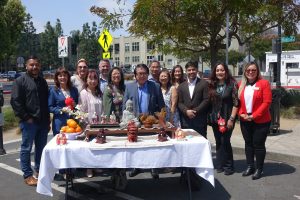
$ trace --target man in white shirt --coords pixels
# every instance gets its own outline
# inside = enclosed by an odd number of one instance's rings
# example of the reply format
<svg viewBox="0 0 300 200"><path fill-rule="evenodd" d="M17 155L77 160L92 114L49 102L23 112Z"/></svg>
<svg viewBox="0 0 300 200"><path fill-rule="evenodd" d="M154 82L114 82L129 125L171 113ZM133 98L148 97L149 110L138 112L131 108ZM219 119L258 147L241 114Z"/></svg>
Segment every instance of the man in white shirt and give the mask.
<svg viewBox="0 0 300 200"><path fill-rule="evenodd" d="M197 63L189 61L185 67L187 75L187 81L181 83L178 87L178 106L180 114L181 128L187 128L196 130L200 134L206 138L207 132L207 113L209 104L208 95L208 83L204 80L197 77L198 70Z"/></svg>

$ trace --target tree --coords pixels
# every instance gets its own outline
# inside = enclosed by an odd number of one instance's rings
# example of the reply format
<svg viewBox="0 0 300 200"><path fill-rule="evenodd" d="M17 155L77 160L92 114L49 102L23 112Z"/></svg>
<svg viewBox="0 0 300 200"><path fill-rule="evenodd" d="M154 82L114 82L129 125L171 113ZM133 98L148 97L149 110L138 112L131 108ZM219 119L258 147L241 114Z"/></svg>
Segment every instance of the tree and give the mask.
<svg viewBox="0 0 300 200"><path fill-rule="evenodd" d="M58 37L62 35L63 33L62 27L59 19L57 19L55 27L51 26L51 23L49 22L48 21L45 27L45 31L41 34L41 41L40 39L41 47L41 59L44 66L49 67L53 67L57 68L61 65L61 61L58 57ZM68 61L67 59L66 62Z"/></svg>
<svg viewBox="0 0 300 200"><path fill-rule="evenodd" d="M9 0L7 1L1 1L0 6L0 15L1 13L0 22L0 27L1 31L0 36L0 60L5 60L7 66L10 66L9 62L11 57L15 53L17 44L18 44L24 25L23 22L25 18L26 12L25 14L25 9L22 5L20 1L21 0Z"/></svg>
<svg viewBox="0 0 300 200"><path fill-rule="evenodd" d="M229 32L229 39L236 38L240 45L247 43L255 38L262 33L277 26L279 21L287 34L297 33L297 29L296 25L300 18L300 7L297 1L289 0L262 0L256 1L250 0L238 1L234 0L222 1L192 0L137 0L131 13L131 18L129 28L130 33L135 35L144 37L154 42L171 41L164 45L162 50L171 52L177 55L185 55L192 56L197 59L201 52L209 52L212 66L217 59L217 54L219 50L224 48L226 22L225 18L227 11L230 17ZM124 15L110 12L107 9L94 6L90 10L103 19L101 26L108 28L116 28L123 27L123 23L118 23Z"/></svg>
<svg viewBox="0 0 300 200"><path fill-rule="evenodd" d="M36 30L31 20L32 18L30 14L28 13L25 18L24 23L24 28L21 34L21 38L17 48L17 55L26 58L31 55L36 55L36 54L38 51L38 35L36 34Z"/></svg>

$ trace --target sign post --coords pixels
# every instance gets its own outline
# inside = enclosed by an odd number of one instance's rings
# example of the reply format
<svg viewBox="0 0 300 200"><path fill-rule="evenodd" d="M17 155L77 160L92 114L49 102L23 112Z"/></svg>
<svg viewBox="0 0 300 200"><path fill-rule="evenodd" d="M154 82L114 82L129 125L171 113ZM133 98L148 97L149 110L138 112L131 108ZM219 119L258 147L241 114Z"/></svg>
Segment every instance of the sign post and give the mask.
<svg viewBox="0 0 300 200"><path fill-rule="evenodd" d="M67 57L68 57L68 37L66 36L62 36L58 37L58 57L61 58L62 58L62 65L64 68L64 58Z"/></svg>
<svg viewBox="0 0 300 200"><path fill-rule="evenodd" d="M110 53L108 51L111 43L113 39L113 38L107 29L103 29L105 30L101 33L99 39L98 37L98 42L101 46L103 48L104 52L102 56L103 58L108 59L110 58Z"/></svg>

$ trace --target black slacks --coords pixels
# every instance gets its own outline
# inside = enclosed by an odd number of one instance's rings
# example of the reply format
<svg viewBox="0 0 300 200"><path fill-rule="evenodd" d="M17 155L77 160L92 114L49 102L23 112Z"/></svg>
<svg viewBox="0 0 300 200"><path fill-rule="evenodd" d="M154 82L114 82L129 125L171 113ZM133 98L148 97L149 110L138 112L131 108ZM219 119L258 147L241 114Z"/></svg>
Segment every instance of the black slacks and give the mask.
<svg viewBox="0 0 300 200"><path fill-rule="evenodd" d="M266 149L265 145L266 139L270 129L270 122L264 123L256 123L252 121L251 122L247 122L241 121L240 124L241 129L242 133L245 143L245 149L246 159L248 166L254 167L254 156L256 159L256 168L259 169L263 169L264 162L266 153Z"/></svg>
<svg viewBox="0 0 300 200"><path fill-rule="evenodd" d="M234 170L233 152L230 140L232 133L233 129L231 129L225 132L226 133L222 133L218 130L218 126L217 124L213 124L212 126L215 138L216 144L216 168L219 169L230 170Z"/></svg>

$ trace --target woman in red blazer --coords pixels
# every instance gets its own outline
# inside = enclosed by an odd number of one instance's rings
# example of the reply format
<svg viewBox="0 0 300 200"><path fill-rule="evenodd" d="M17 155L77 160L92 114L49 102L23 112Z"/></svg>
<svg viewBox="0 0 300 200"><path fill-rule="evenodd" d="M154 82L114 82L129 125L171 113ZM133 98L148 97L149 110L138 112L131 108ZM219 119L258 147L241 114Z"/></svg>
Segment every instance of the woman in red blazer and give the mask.
<svg viewBox="0 0 300 200"><path fill-rule="evenodd" d="M248 176L252 174L252 180L258 179L262 176L263 170L264 161L266 153L265 141L270 128L271 116L269 110L270 105L272 101L272 94L270 84L267 80L262 79L258 65L254 62L249 62L246 66L244 70L242 80L239 84L239 89L238 94L240 101L240 105L238 114L240 117L240 125L244 140L245 140L245 151L248 168L243 172L242 176ZM254 156L256 159L256 170L254 164Z"/></svg>

